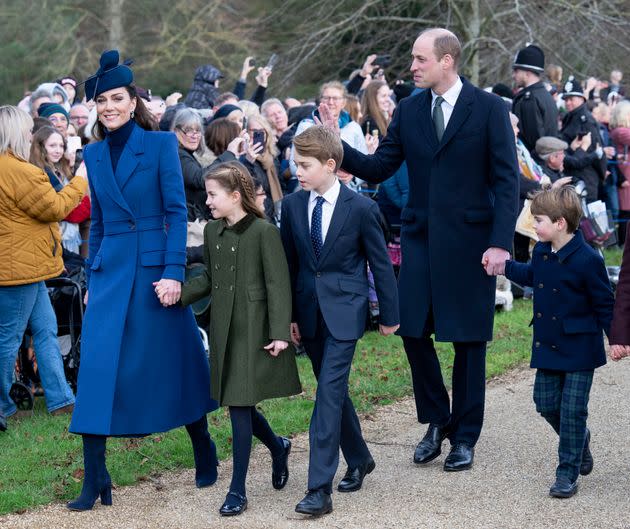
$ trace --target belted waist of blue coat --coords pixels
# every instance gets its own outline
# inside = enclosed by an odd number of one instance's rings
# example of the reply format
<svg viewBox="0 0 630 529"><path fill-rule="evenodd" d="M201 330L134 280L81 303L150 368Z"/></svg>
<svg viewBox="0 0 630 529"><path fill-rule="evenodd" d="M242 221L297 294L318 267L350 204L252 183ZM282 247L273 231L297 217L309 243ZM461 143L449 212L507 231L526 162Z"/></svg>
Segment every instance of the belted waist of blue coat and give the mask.
<svg viewBox="0 0 630 529"><path fill-rule="evenodd" d="M138 232L154 230L161 230L165 229L165 219L164 215L157 215L153 216L139 217L113 221L103 222L105 236L110 236L130 233L131 232Z"/></svg>

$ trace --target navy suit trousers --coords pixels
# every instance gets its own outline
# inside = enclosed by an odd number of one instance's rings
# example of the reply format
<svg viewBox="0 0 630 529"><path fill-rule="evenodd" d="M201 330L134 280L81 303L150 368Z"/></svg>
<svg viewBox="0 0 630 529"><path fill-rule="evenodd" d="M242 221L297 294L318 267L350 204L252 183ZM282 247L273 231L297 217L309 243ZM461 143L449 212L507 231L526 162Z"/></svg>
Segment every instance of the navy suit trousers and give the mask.
<svg viewBox="0 0 630 529"><path fill-rule="evenodd" d="M485 368L486 342L453 342L455 354L452 376L452 411L448 393L444 384L439 361L431 338L433 323L432 314L429 314L423 335L419 338L403 336L404 347L410 364L418 421L425 424L430 423L442 425L450 422L449 437L451 444L462 442L474 447L479 437L483 423L485 396Z"/></svg>
<svg viewBox="0 0 630 529"><path fill-rule="evenodd" d="M362 435L360 423L348 393L348 379L357 340L344 341L335 339L330 333L318 309L316 335L311 339L303 339L303 344L312 364L314 374L318 381L315 404L310 424L309 435L310 449L308 479L308 490L323 490L330 494L332 490L332 482L338 467L340 446L349 468L354 468L362 464L371 456Z"/></svg>

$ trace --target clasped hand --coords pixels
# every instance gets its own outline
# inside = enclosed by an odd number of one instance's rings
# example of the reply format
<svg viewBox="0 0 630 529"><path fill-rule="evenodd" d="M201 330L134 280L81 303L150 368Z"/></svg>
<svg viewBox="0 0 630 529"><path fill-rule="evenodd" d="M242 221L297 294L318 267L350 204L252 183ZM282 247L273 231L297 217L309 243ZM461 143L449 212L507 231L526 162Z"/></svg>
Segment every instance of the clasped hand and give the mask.
<svg viewBox="0 0 630 529"><path fill-rule="evenodd" d="M501 248L491 247L483 254L481 262L488 276L493 276L505 273L505 262L509 259L510 255L508 251Z"/></svg>
<svg viewBox="0 0 630 529"><path fill-rule="evenodd" d="M181 284L178 280L166 279L163 278L153 284L155 292L158 297L161 304L165 307L171 306L178 302L181 296Z"/></svg>

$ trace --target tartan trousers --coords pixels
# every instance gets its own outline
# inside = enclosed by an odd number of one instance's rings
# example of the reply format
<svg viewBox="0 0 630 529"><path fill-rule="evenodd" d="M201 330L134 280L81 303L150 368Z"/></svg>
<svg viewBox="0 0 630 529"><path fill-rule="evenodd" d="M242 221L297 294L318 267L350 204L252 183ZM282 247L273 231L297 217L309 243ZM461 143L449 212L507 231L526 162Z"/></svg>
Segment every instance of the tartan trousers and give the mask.
<svg viewBox="0 0 630 529"><path fill-rule="evenodd" d="M557 478L566 477L573 483L578 477L586 435L586 423L588 415L588 401L593 378L594 370L567 372L543 369L538 369L536 373L533 396L537 411L541 414L559 435L559 445L558 450L559 462L556 472Z"/></svg>

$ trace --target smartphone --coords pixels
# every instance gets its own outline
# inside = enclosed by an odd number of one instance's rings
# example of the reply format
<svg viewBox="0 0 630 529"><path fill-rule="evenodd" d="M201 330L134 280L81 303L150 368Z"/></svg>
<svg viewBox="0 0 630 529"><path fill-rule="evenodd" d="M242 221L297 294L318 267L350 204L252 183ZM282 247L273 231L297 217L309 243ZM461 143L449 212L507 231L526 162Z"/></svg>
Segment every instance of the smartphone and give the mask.
<svg viewBox="0 0 630 529"><path fill-rule="evenodd" d="M266 136L265 131L259 130L255 130L254 132L253 130L252 141L252 145L260 144L264 146L265 144Z"/></svg>
<svg viewBox="0 0 630 529"><path fill-rule="evenodd" d="M82 144L81 139L79 136L71 136L67 138L67 151L69 152L73 152L82 148Z"/></svg>
<svg viewBox="0 0 630 529"><path fill-rule="evenodd" d="M254 67L256 64L256 60L253 58L252 57L249 61L249 65L250 67Z"/></svg>
<svg viewBox="0 0 630 529"><path fill-rule="evenodd" d="M80 166L83 161L83 150L78 148L75 152L75 171Z"/></svg>
<svg viewBox="0 0 630 529"><path fill-rule="evenodd" d="M274 67L277 63L278 59L278 55L274 53L274 54L271 55L266 66L267 69L273 70Z"/></svg>
<svg viewBox="0 0 630 529"><path fill-rule="evenodd" d="M391 63L391 55L387 54L385 55L381 55L377 56L373 62L373 64L382 68L384 68L390 65Z"/></svg>

